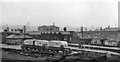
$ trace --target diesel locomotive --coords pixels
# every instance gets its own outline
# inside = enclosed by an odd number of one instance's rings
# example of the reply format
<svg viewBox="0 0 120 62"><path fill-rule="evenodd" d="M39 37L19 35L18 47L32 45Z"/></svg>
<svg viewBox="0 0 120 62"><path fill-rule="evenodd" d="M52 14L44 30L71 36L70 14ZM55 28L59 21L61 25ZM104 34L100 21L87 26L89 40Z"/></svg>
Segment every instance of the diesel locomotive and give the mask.
<svg viewBox="0 0 120 62"><path fill-rule="evenodd" d="M34 54L39 54L37 55L42 54L53 54L53 55L61 53L64 54L69 54L71 50L72 49L68 48L68 44L67 41L63 41L53 40L47 41L49 40L45 40L31 39L26 39L28 40L24 40L24 44L21 46L22 50L22 53L29 55Z"/></svg>

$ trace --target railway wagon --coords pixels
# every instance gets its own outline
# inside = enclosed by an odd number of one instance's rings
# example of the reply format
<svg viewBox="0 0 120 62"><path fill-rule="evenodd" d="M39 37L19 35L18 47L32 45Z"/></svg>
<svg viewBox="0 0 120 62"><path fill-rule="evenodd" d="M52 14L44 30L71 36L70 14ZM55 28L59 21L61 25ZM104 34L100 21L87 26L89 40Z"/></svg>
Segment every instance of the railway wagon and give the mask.
<svg viewBox="0 0 120 62"><path fill-rule="evenodd" d="M93 39L90 44L92 45L103 46L116 47L118 47L118 43L119 41L112 40L106 39L95 40Z"/></svg>
<svg viewBox="0 0 120 62"><path fill-rule="evenodd" d="M92 39L91 44L95 45L94 44L98 45L102 45L101 41L99 40L93 40Z"/></svg>
<svg viewBox="0 0 120 62"><path fill-rule="evenodd" d="M106 39L92 39L91 43L89 44L94 45L98 45L102 46L106 44L104 44L105 40L108 40Z"/></svg>
<svg viewBox="0 0 120 62"><path fill-rule="evenodd" d="M118 45L118 41L109 40L105 40L104 43L104 45L109 46L113 46L117 47Z"/></svg>

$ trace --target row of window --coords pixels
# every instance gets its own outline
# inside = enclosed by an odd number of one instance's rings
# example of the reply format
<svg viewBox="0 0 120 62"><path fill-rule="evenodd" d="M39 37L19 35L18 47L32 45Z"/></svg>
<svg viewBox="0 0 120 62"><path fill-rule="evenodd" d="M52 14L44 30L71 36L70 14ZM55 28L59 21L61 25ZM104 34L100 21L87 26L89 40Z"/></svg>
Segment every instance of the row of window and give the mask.
<svg viewBox="0 0 120 62"><path fill-rule="evenodd" d="M46 31L52 31L51 27L50 29L46 29Z"/></svg>
<svg viewBox="0 0 120 62"><path fill-rule="evenodd" d="M37 30L42 31L59 31L59 29L55 28L40 28Z"/></svg>

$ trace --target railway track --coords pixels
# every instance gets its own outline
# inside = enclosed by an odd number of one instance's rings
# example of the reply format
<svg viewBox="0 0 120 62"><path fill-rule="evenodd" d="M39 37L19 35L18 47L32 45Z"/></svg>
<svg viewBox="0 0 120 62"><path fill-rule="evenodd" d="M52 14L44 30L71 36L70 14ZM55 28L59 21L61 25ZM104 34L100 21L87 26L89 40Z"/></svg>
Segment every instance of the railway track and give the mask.
<svg viewBox="0 0 120 62"><path fill-rule="evenodd" d="M96 61L94 62L98 61L96 62L103 62L101 61L105 60L105 62L107 62L107 60L105 56L104 55L106 54L101 53L97 54L99 53L95 54L93 53L95 52L91 52L91 53L88 51L86 51L83 53L79 51L80 52L76 51L77 52L72 54L60 56L48 56L46 55L37 57L33 56L34 57L29 56L25 55L27 56L23 55L18 54L22 51L18 50L17 51L13 49L8 50L7 48L5 51L5 48L3 52L6 53L2 55L4 56L2 60L7 61L5 60L9 61L7 60L14 62L20 62L18 61L23 62L27 62L25 61L32 62L69 62L67 61L71 62L75 61L73 62L91 62ZM113 60L117 62L119 62L118 59L114 58ZM97 57L99 57L100 55L102 59L97 59ZM103 54L104 57L102 57Z"/></svg>
<svg viewBox="0 0 120 62"><path fill-rule="evenodd" d="M82 49L78 47L78 44L76 44L72 45L74 44L70 45L70 43L68 48L70 48L74 51L82 51L80 50L89 51L102 53L110 53L115 55L119 55L120 57L120 53L118 53L118 51L114 51L101 49L97 48L93 49L95 48L89 49L91 48L82 48ZM9 49L21 50L21 46L16 46L10 45L0 44L0 48ZM120 48L118 49L119 51ZM89 46L89 45L88 44L88 46ZM114 50L115 50L115 49L114 48Z"/></svg>
<svg viewBox="0 0 120 62"><path fill-rule="evenodd" d="M102 46L90 45L84 45L86 44L82 45L81 46L81 47L79 45L80 44L75 44L69 43L69 46L79 48L80 47L80 48L92 50L97 50L95 51L100 50L102 50L107 52L114 52L120 54L120 48L116 47L110 47ZM115 53L113 53L113 54L114 54Z"/></svg>
<svg viewBox="0 0 120 62"><path fill-rule="evenodd" d="M105 61L107 59L103 57L103 59L99 59L99 61L96 57L102 56L102 54L96 54L87 52L81 53L82 52L78 53L75 53L71 55L59 57L59 56L54 57L56 56L52 57L44 56L45 57L40 57L34 58L36 57L26 56L20 55L14 52L9 51L5 51L4 49L3 54L4 58L2 60L6 61L10 60L8 61L20 62L18 61L23 62L27 62L25 61L32 62L42 62L40 61L45 62L69 62L67 61L71 62L75 61L74 62L80 61L81 62L83 61L84 62L93 62L96 58L97 60L95 61L99 62L97 61L102 62L104 58ZM89 57L88 55L89 53Z"/></svg>

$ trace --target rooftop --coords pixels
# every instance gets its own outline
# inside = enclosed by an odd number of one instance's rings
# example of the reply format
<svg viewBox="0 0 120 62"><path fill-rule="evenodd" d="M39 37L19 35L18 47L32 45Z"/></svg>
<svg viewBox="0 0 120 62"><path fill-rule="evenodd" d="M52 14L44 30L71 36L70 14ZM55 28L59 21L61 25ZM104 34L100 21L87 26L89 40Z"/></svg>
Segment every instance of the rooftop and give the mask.
<svg viewBox="0 0 120 62"><path fill-rule="evenodd" d="M23 37L28 38L33 38L27 35L23 36L25 35L16 35L12 34L6 37L7 38L25 38Z"/></svg>
<svg viewBox="0 0 120 62"><path fill-rule="evenodd" d="M48 25L38 26L41 27L58 27L58 28L60 27L56 26L54 24L52 25Z"/></svg>
<svg viewBox="0 0 120 62"><path fill-rule="evenodd" d="M106 28L103 30L101 31L118 31L120 30L116 27L111 27L113 28Z"/></svg>

